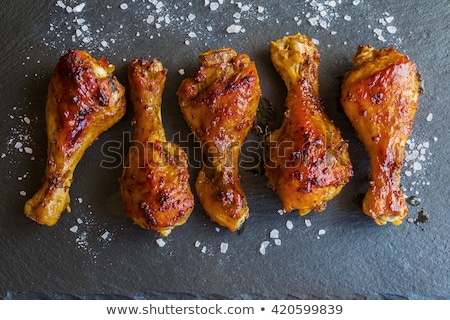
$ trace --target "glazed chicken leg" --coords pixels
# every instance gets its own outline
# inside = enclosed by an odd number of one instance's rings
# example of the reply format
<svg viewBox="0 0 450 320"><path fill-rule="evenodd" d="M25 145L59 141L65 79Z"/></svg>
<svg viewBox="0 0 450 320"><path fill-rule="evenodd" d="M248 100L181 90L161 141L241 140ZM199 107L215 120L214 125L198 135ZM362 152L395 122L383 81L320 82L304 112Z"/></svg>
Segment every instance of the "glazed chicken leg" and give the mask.
<svg viewBox="0 0 450 320"><path fill-rule="evenodd" d="M46 120L48 144L46 168L42 186L32 198L26 202L24 211L27 216L39 223L51 226L55 224L64 210L70 211L69 203L70 201L69 190L75 168L85 151L97 138L101 134L121 119L125 113L126 103L124 95L124 88L112 74L115 67L102 58L98 61L93 58L86 52L78 50L72 51L61 57L55 69L49 85L46 107Z"/></svg>
<svg viewBox="0 0 450 320"><path fill-rule="evenodd" d="M265 167L268 180L268 186L277 192L282 202L284 213L297 209L300 215L305 215L311 211L323 211L326 207L326 203L340 192L344 185L349 182L353 174L352 168L346 144L342 138L340 132L326 114L319 95L318 70L320 59L319 53L312 41L303 35L297 34L280 39L272 42L270 48L271 59L276 69L284 81L288 91L285 104L287 108L281 128L273 132L266 138L265 151Z"/></svg>
<svg viewBox="0 0 450 320"><path fill-rule="evenodd" d="M256 116L256 112L261 94L258 75L255 65L246 54L237 55L234 50L227 48L217 50L209 50L199 55L199 67L193 75L183 81L178 90L179 103L187 123L201 144L204 157L204 162L196 181L196 190L200 201L208 215L216 222L233 232L239 229L250 213L244 192L240 183L238 168L238 159L241 147Z"/></svg>
<svg viewBox="0 0 450 320"><path fill-rule="evenodd" d="M405 154L405 144L412 131L413 119L418 106L419 86L416 65L405 56L391 48L377 50L370 46L361 46L352 60L355 66L355 70L346 74L343 81L341 102L347 115L355 129L360 139L364 144L370 158L371 171L369 184L369 188L363 200L363 210L365 214L373 218L376 224L383 225L389 222L399 225L407 213L407 209L404 196L400 188L400 174Z"/></svg>
<svg viewBox="0 0 450 320"><path fill-rule="evenodd" d="M194 199L190 188L186 152L176 144L166 141L165 132L162 124L161 113L162 96L167 72L159 61L155 59L150 62L143 59L134 59L128 67L128 78L130 89L130 94L134 109L134 115L136 128L129 154L124 163L123 172L120 181L123 204L126 215L142 228L155 230L164 236L168 235L170 230L185 223L194 208Z"/></svg>

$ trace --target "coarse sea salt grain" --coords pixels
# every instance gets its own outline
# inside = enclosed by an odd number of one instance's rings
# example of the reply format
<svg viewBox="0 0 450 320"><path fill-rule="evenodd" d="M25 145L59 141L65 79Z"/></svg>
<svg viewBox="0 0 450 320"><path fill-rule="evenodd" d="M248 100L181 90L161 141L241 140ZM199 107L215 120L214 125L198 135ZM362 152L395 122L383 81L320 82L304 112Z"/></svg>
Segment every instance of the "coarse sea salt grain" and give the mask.
<svg viewBox="0 0 450 320"><path fill-rule="evenodd" d="M324 229L320 229L318 232L319 235L323 235L326 234L326 230Z"/></svg>
<svg viewBox="0 0 450 320"><path fill-rule="evenodd" d="M269 246L270 242L268 241L263 241L260 246L259 250L260 254L265 255L266 253L266 248Z"/></svg>
<svg viewBox="0 0 450 320"><path fill-rule="evenodd" d="M164 247L166 244L165 240L161 238L158 238L156 241L157 245L160 247Z"/></svg>
<svg viewBox="0 0 450 320"><path fill-rule="evenodd" d="M242 26L234 24L233 24L229 26L228 26L226 30L229 33L237 33L241 32L242 28Z"/></svg>
<svg viewBox="0 0 450 320"><path fill-rule="evenodd" d="M74 225L76 226L72 226L69 230L73 233L77 233L78 229L78 226Z"/></svg>
<svg viewBox="0 0 450 320"><path fill-rule="evenodd" d="M199 246L200 248L201 242L197 240L194 244L194 245L197 249Z"/></svg>
<svg viewBox="0 0 450 320"><path fill-rule="evenodd" d="M275 245L280 246L281 246L281 239L275 239L274 241Z"/></svg>
<svg viewBox="0 0 450 320"><path fill-rule="evenodd" d="M23 190L18 193L22 196L26 196L26 191L23 191Z"/></svg>
<svg viewBox="0 0 450 320"><path fill-rule="evenodd" d="M431 113L429 113L426 119L428 121L432 121L433 117L433 114Z"/></svg>
<svg viewBox="0 0 450 320"><path fill-rule="evenodd" d="M304 220L306 227L311 227L312 224L310 220L309 219L305 219L305 222Z"/></svg>
<svg viewBox="0 0 450 320"><path fill-rule="evenodd" d="M222 242L220 245L220 252L222 253L226 253L228 249L229 246L228 243L226 243Z"/></svg>
<svg viewBox="0 0 450 320"><path fill-rule="evenodd" d="M286 227L288 230L292 230L293 228L293 224L291 220L287 220L286 223Z"/></svg>
<svg viewBox="0 0 450 320"><path fill-rule="evenodd" d="M270 234L270 238L272 239L276 239L279 238L279 231L276 229L272 229L274 230L271 230Z"/></svg>
<svg viewBox="0 0 450 320"><path fill-rule="evenodd" d="M122 3L121 5L120 3L120 7L123 11L124 10L128 9L128 4L124 3Z"/></svg>

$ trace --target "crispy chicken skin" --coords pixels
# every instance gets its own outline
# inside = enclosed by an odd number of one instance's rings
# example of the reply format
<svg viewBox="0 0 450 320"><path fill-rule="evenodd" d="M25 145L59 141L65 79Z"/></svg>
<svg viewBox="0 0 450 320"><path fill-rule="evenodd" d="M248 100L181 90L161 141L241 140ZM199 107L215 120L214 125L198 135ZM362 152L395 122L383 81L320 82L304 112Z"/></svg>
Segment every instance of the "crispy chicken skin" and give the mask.
<svg viewBox="0 0 450 320"><path fill-rule="evenodd" d="M209 50L199 55L199 66L192 76L182 81L177 93L182 112L190 128L201 144L204 160L195 185L200 202L210 217L220 225L226 227L233 232L239 229L249 215L249 210L244 192L241 185L238 169L238 159L241 147L256 116L256 112L261 94L258 75L254 62L245 54L237 55L235 51L229 48L223 48L216 50Z"/></svg>
<svg viewBox="0 0 450 320"><path fill-rule="evenodd" d="M405 155L405 144L412 131L413 119L418 106L419 86L416 65L404 55L396 51L393 47L377 50L370 46L360 46L352 59L355 69L345 75L342 86L341 103L359 138L363 143L370 158L371 173L369 179L369 188L363 200L363 210L365 214L373 218L378 225L383 225L389 222L398 225L407 214L407 209L404 196L400 188L400 173Z"/></svg>
<svg viewBox="0 0 450 320"><path fill-rule="evenodd" d="M79 50L71 50L61 57L54 71L49 85L46 106L46 123L48 144L47 155L47 162L42 186L32 198L26 202L24 210L26 216L39 223L51 226L55 224L64 210L70 211L69 203L70 199L69 192L75 168L87 148L96 140L99 135L108 129L121 119L125 113L126 103L123 87L112 73L115 67L102 58L98 61L91 57L87 52Z"/></svg>
<svg viewBox="0 0 450 320"><path fill-rule="evenodd" d="M124 161L123 173L120 179L121 193L125 214L142 228L155 230L166 237L172 229L185 223L190 215L194 207L194 197L190 189L187 156L183 149L176 144L166 141L161 115L162 96L165 84L167 71L163 67L162 63L156 60L134 59L128 67L128 77L131 100L134 108L135 130L128 157Z"/></svg>
<svg viewBox="0 0 450 320"><path fill-rule="evenodd" d="M348 152L347 145L341 136L340 132L326 114L319 93L318 72L320 57L318 50L308 37L298 34L273 41L270 46L270 53L273 64L287 86L286 111L281 127L273 132L266 138L265 149L265 168L268 181L268 186L277 192L282 202L282 211L287 212L297 209L300 215L305 215L313 210L320 212L326 208L326 203L338 194L341 190L351 179L353 175L352 167Z"/></svg>

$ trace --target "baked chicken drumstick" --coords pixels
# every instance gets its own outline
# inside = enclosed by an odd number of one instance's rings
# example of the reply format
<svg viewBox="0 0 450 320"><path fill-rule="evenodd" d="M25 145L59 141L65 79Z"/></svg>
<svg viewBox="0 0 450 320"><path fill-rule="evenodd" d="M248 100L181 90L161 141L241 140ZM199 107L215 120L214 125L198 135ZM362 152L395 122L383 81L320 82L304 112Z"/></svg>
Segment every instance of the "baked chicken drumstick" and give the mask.
<svg viewBox="0 0 450 320"><path fill-rule="evenodd" d="M347 73L344 78L342 88L341 103L358 136L363 143L370 158L371 173L369 180L369 188L363 200L363 210L365 214L373 218L377 224L383 225L389 222L400 224L407 213L407 209L404 196L400 188L400 174L405 154L405 144L412 131L413 119L418 106L419 86L418 77L415 64L404 55L396 51L393 47L377 50L370 46L360 46L352 60L356 70Z"/></svg>
<svg viewBox="0 0 450 320"><path fill-rule="evenodd" d="M91 57L87 52L79 50L70 50L67 54L61 57L54 71L49 85L46 106L46 121L48 145L47 154L47 162L42 186L32 198L26 202L24 211L27 216L39 223L51 226L55 224L64 210L70 211L70 201L69 190L71 185L74 170L86 150L97 138L101 134L121 119L125 113L126 103L123 87L112 73L116 69L103 58L98 61Z"/></svg>
<svg viewBox="0 0 450 320"><path fill-rule="evenodd" d="M135 130L129 154L125 160L122 175L120 179L121 193L125 214L142 228L155 230L164 236L168 235L170 230L177 226L184 224L192 212L194 205L194 199L190 188L186 154L183 149L176 144L166 141L161 115L162 96L165 84L167 71L163 67L162 63L156 60L134 59L128 67L128 77L131 100L134 108Z"/></svg>
<svg viewBox="0 0 450 320"><path fill-rule="evenodd" d="M238 168L238 159L241 147L256 116L256 112L261 94L258 75L254 62L245 54L237 55L235 51L229 48L223 48L216 50L209 50L199 55L199 66L193 75L182 82L177 93L183 115L189 126L201 144L204 157L203 165L197 178L195 186L200 202L209 216L216 222L233 232L239 229L250 213L244 192L240 183Z"/></svg>
<svg viewBox="0 0 450 320"><path fill-rule="evenodd" d="M344 186L349 182L353 175L352 167L346 144L342 138L339 130L333 123L326 114L319 95L318 70L320 59L319 53L312 41L304 35L296 34L272 42L270 48L271 59L276 69L281 76L287 87L287 97L285 102L287 109L281 127L273 132L266 138L265 149L265 168L269 187L276 191L281 199L283 212L290 212L297 209L300 215L305 215L311 211L323 211L326 207L326 203L338 194Z"/></svg>

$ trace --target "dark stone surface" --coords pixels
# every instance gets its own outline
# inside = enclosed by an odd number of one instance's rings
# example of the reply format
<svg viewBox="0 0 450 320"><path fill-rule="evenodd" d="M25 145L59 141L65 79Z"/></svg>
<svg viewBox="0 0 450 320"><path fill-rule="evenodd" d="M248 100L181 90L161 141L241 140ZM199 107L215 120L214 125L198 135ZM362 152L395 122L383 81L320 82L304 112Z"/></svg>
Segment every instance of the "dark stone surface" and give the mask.
<svg viewBox="0 0 450 320"><path fill-rule="evenodd" d="M446 2L435 2L424 5L422 1L362 1L357 5L343 1L333 7L320 0L316 2L256 1L242 2L249 10L227 1L213 11L201 1L172 5L166 0L158 13L155 5L147 1L87 1L81 12L70 13L52 1L11 1L2 4L1 15L1 122L0 169L3 185L0 195L0 297L8 299L450 299L449 226L448 104L450 8ZM123 216L117 179L122 169L104 163L111 155L106 148L111 142L126 150L132 116L131 107L123 120L103 135L88 150L76 169L71 194L72 214L64 213L55 227L39 226L24 216L23 206L39 186L45 166L46 143L44 110L47 86L58 58L70 48L86 49L95 57L104 56L115 65L118 79L126 85L125 68L134 57L158 57L169 71L163 103L163 119L169 139L177 141L188 150L191 161L192 184L197 174L195 144L181 115L175 93L182 79L196 67L198 54L208 48L227 46L248 54L256 61L264 97L273 106L276 116L268 122L273 126L281 121L286 90L270 61L268 48L270 41L298 31L318 40L322 59L320 74L321 93L326 109L349 143L356 176L322 213L313 213L301 218L295 213L283 216L276 214L281 205L276 195L265 186L266 179L245 168L240 169L251 212L243 233L234 235L211 222L198 202L189 222L173 231L162 248L156 244L157 234L140 229ZM420 206L409 205L410 212L403 225L379 227L362 214L357 197L367 189L368 159L350 124L337 103L341 76L351 68L350 59L359 44L371 44L377 48L393 45L416 62L424 81L425 93L421 98L411 139L415 144L409 152L424 150L424 158L415 160L423 168L415 171L410 168L414 161L407 161L401 180L407 196L420 198ZM231 23L245 27L245 32L230 34L225 30ZM279 229L281 246L277 246L269 236L271 229ZM312 25L322 10L326 28ZM261 242L271 241L265 255L259 253ZM427 222L417 224L420 212L427 212ZM220 242L229 243L227 253L220 253ZM257 144L263 138L253 133L248 137ZM81 2L62 0L65 4L74 7ZM32 155L24 151L17 142L33 150ZM375 29L381 29L385 42L379 39ZM290 219L294 227L289 231L284 224ZM397 27L393 35L387 31L388 25ZM120 165L120 152L116 152L114 160ZM126 11L120 8L121 3L128 3ZM311 227L305 226L305 219L310 219ZM147 23L150 14L156 21ZM258 6L264 7L264 11L258 14ZM177 72L185 69L184 77Z"/></svg>

